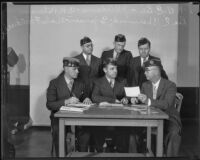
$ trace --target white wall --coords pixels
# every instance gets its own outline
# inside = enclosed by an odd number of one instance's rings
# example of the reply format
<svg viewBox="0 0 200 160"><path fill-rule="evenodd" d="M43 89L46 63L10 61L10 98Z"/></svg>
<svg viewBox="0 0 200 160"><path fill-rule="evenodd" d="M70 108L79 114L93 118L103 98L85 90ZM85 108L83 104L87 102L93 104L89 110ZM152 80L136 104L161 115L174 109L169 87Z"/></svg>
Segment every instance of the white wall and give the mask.
<svg viewBox="0 0 200 160"><path fill-rule="evenodd" d="M12 3L8 3L7 6L7 41L8 47L12 47L18 56L19 57L19 61L18 62L14 67L10 68L10 84L13 85L29 85L29 64L30 60L29 57L30 53L29 48L30 50L29 43L29 38L30 32L29 34L30 24L29 26L30 18L30 6L28 5L13 5Z"/></svg>
<svg viewBox="0 0 200 160"><path fill-rule="evenodd" d="M177 76L177 82L178 86L183 87L199 87L199 17L197 14L199 11L199 5L194 5L191 3L187 3L185 4L180 4L179 7L179 18L184 18L184 23L180 25L179 24L178 37L178 58L177 71L178 69Z"/></svg>
<svg viewBox="0 0 200 160"><path fill-rule="evenodd" d="M85 10L72 6L68 7L55 5L60 9L50 5L43 6L15 5L8 3L8 13L7 17L8 29L8 46L13 47L20 58L18 63L11 71L10 84L15 85L30 85L30 113L34 118L35 125L45 125L49 124L49 112L46 108L46 89L50 80L56 76L62 68L62 57L77 54L80 52L79 40L86 35L92 38L94 45L94 54L99 57L103 49L108 48L112 48L113 39L115 34L121 33L126 35L127 39L127 44L126 49L131 50L134 56L138 56L137 43L138 39L142 36L148 37L152 43L152 54L160 57L167 73L170 79L176 82L178 87L199 87L199 18L197 14L199 10L199 6L188 3L176 5L145 5L145 4L134 6L129 5L129 7L123 6L112 6L105 8L98 6L95 10L89 9L87 5ZM29 75L30 71L32 80L29 81ZM133 16L130 12L130 7L132 7ZM31 46L29 46L29 36L31 40ZM31 64L31 72L29 68L29 61ZM31 8L31 20L30 17L30 6ZM31 50L31 58L30 55L29 50ZM85 14L91 17L85 16Z"/></svg>
<svg viewBox="0 0 200 160"><path fill-rule="evenodd" d="M166 4L168 5L152 4L148 5L142 4L130 4L126 5L35 5L31 6L30 35L30 113L35 125L45 125L49 124L49 113L46 108L46 91L50 80L58 75L62 69L62 57L75 55L81 52L80 45L80 39L84 36L88 36L93 40L94 46L94 55L99 57L104 49L113 48L114 35L121 33L126 35L127 41L126 49L131 50L134 56L138 56L137 42L140 38L145 36L151 40L152 44L152 54L161 58L165 69L171 80L177 82L177 70L178 32L178 4Z"/></svg>

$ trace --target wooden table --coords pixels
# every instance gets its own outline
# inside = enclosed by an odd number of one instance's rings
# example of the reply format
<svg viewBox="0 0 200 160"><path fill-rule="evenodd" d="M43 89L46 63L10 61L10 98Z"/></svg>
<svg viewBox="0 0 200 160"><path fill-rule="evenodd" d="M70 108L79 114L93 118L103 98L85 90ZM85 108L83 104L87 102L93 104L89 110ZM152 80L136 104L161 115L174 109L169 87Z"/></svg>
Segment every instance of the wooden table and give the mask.
<svg viewBox="0 0 200 160"><path fill-rule="evenodd" d="M76 112L58 111L54 116L59 118L59 157L64 157L65 155L65 126L79 126L77 125L84 126L130 126L135 127L133 126L142 127L147 127L147 148L150 152L151 150L151 127L156 127L157 129L156 154L157 157L162 157L163 155L163 121L164 119L168 119L168 115L160 110L158 109L150 109L150 112L145 111L147 112L141 113L141 112L128 109L131 106L127 106L124 108L120 107L116 107L100 108L98 106L94 106L83 112L79 113L80 112ZM152 113L155 112L157 113Z"/></svg>

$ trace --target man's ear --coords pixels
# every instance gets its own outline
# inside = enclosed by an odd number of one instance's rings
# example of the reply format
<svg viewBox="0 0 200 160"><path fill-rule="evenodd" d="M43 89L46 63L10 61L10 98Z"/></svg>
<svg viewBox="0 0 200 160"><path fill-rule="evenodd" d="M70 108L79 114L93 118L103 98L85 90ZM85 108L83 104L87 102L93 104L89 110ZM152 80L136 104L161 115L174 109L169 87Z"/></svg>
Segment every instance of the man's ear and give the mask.
<svg viewBox="0 0 200 160"><path fill-rule="evenodd" d="M104 73L108 72L107 71L105 66L103 69Z"/></svg>
<svg viewBox="0 0 200 160"><path fill-rule="evenodd" d="M115 48L115 41L113 41L113 45Z"/></svg>

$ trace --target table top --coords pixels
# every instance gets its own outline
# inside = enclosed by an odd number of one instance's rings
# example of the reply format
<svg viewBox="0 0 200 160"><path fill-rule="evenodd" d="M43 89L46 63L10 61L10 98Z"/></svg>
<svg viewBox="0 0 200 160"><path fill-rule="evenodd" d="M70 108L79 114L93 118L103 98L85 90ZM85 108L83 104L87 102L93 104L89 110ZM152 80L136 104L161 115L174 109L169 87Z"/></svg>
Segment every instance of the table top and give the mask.
<svg viewBox="0 0 200 160"><path fill-rule="evenodd" d="M102 119L100 118L109 119L150 119L167 119L169 118L167 114L159 109L157 108L150 107L150 110L144 109L144 106L145 105L141 106L142 109L140 110L140 106L138 105L126 105L119 107L114 106L116 107L111 106L101 107L97 105L93 105L95 106L92 106L88 109L83 111L83 112L62 111L61 110L55 113L54 115L55 117L64 118L97 118Z"/></svg>

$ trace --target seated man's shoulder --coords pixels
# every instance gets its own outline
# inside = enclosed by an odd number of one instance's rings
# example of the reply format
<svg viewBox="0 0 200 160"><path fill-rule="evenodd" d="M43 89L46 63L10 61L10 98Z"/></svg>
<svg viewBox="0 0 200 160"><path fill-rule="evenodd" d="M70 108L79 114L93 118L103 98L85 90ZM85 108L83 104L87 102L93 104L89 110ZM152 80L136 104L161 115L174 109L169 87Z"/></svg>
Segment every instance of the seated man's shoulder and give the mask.
<svg viewBox="0 0 200 160"><path fill-rule="evenodd" d="M94 55L92 55L92 56L95 61L95 62L100 63L101 61L102 60L98 57Z"/></svg>
<svg viewBox="0 0 200 160"><path fill-rule="evenodd" d="M173 81L162 78L163 81L170 86L172 86L176 87L176 85Z"/></svg>
<svg viewBox="0 0 200 160"><path fill-rule="evenodd" d="M127 50L124 49L123 52L124 53L128 55L132 55L131 51Z"/></svg>
<svg viewBox="0 0 200 160"><path fill-rule="evenodd" d="M96 78L94 82L94 84L98 85L102 84L105 78L106 77L99 77L101 78Z"/></svg>
<svg viewBox="0 0 200 160"><path fill-rule="evenodd" d="M121 85L126 86L127 82L128 81L124 78L118 77L115 79L116 81L117 82Z"/></svg>
<svg viewBox="0 0 200 160"><path fill-rule="evenodd" d="M63 72L61 72L58 76L50 80L50 83L59 83L62 78L63 74Z"/></svg>
<svg viewBox="0 0 200 160"><path fill-rule="evenodd" d="M158 57L150 55L150 56L151 59L162 60Z"/></svg>

